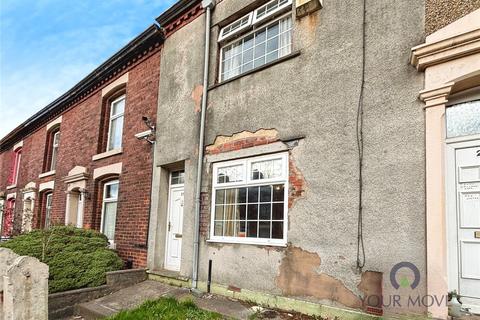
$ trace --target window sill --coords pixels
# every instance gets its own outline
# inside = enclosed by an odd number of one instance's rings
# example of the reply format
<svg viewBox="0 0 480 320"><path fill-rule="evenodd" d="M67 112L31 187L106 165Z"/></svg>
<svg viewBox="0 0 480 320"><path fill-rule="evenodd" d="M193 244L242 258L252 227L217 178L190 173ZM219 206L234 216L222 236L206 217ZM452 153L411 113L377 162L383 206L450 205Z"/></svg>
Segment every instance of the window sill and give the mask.
<svg viewBox="0 0 480 320"><path fill-rule="evenodd" d="M245 244L249 245L266 246L286 247L287 246L286 241L274 242L263 241L245 240L239 240L231 239L233 240L228 240L222 239L224 240L218 239L208 239L205 241L213 243L235 244Z"/></svg>
<svg viewBox="0 0 480 320"><path fill-rule="evenodd" d="M56 171L55 170L51 170L51 171L46 172L39 175L38 177L41 178L47 177L53 175L55 175Z"/></svg>
<svg viewBox="0 0 480 320"><path fill-rule="evenodd" d="M122 148L117 148L119 149L114 149L109 151L94 155L92 158L93 162L94 161L102 159L122 153Z"/></svg>
<svg viewBox="0 0 480 320"><path fill-rule="evenodd" d="M241 78L263 70L275 65L299 56L301 54L301 50L297 50L283 57L271 62L251 70L242 74L236 76L215 84L209 87L208 89L209 91L226 84L234 81Z"/></svg>
<svg viewBox="0 0 480 320"><path fill-rule="evenodd" d="M7 186L6 189L8 190L16 188L16 184L12 184L14 185Z"/></svg>

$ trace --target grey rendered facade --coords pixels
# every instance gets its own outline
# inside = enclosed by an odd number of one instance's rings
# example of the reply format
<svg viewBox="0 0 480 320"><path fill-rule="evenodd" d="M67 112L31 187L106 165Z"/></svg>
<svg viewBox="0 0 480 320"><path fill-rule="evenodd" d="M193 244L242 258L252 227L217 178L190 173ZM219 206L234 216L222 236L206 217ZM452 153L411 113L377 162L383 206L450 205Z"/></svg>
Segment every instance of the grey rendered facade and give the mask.
<svg viewBox="0 0 480 320"><path fill-rule="evenodd" d="M358 103L362 84L362 1L324 1L322 9L301 18L295 18L295 0L293 4L293 48L290 57L268 67L225 82L218 82L219 49L217 39L222 26L267 1L239 0L222 0L212 10L212 18L208 98L206 119L205 146L214 145L218 136L251 135L263 129L279 137L275 143L205 156L202 189L204 211L210 211L212 195L212 162L273 153L288 149L290 160L304 179L304 191L288 210L287 246L279 246L210 242L210 217L206 218L209 230L201 234L199 253L199 282L207 281L209 259L213 261L212 283L231 288L364 311L361 300L373 292L387 296L397 294L388 281L388 274L394 265L403 261L413 262L422 273L422 280L416 290L421 295L426 293L425 270L425 196L424 114L417 96L423 85L423 76L409 65L410 49L424 40L424 2L419 0L396 1L366 1L364 110L363 210L363 232L366 262L361 273L356 271L359 199L359 162L356 131ZM185 169L183 236L179 276L191 279L193 259L195 186L199 135L201 86L203 77L205 13L166 39L162 51L152 207L150 226L148 267L152 270L164 269L169 171ZM397 312L399 306L385 305L384 312ZM424 313L426 308L420 307L417 312Z"/></svg>

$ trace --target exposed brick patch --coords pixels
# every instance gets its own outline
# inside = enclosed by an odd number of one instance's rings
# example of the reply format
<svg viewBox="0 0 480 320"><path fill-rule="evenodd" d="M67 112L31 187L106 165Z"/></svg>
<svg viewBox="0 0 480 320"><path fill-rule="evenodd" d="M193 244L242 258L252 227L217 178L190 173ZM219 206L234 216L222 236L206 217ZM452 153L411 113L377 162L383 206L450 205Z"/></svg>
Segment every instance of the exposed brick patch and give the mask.
<svg viewBox="0 0 480 320"><path fill-rule="evenodd" d="M216 154L243 149L255 146L263 145L279 141L278 131L274 129L260 129L255 132L245 131L235 134L231 136L218 136L215 140L214 144L210 145L206 147L206 154Z"/></svg>
<svg viewBox="0 0 480 320"><path fill-rule="evenodd" d="M200 218L200 235L203 236L207 236L208 234L209 227L210 213L210 194L207 192L201 192L201 197Z"/></svg>
<svg viewBox="0 0 480 320"><path fill-rule="evenodd" d="M288 208L292 208L296 201L304 196L306 190L305 181L304 177L300 170L296 166L293 158L290 152L289 161L289 191Z"/></svg>
<svg viewBox="0 0 480 320"><path fill-rule="evenodd" d="M383 273L379 272L371 271L362 272L361 281L358 285L358 289L364 293L363 302L363 307L366 312L372 314L380 316L383 315L382 303L381 299L382 295L382 291Z"/></svg>

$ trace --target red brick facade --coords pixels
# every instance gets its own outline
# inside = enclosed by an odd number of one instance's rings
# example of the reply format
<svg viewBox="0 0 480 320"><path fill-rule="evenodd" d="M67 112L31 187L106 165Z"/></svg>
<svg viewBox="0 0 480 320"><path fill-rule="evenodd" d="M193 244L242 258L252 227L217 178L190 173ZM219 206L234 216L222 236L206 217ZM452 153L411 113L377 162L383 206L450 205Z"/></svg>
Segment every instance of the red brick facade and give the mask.
<svg viewBox="0 0 480 320"><path fill-rule="evenodd" d="M155 123L157 110L160 72L160 53L164 39L201 15L203 10L198 0L181 12L165 13L157 19L167 19L169 23L162 23L162 28L152 25L74 87L24 123L0 140L0 203L6 205L8 198L16 197L13 226L13 235L23 232L24 217L23 200L26 185L35 186L33 192L35 197L32 221L32 228L41 228L45 227L46 207L46 194L52 193L51 225L64 225L66 221L70 181L65 181L72 169L80 167L84 188L72 189L84 192L83 227L101 230L103 187L105 183L114 180L119 180L119 188L114 241L116 249L123 260L133 260L133 267L146 267L152 171L153 147L148 141L136 139L135 135L149 130L141 117L147 116ZM108 131L111 101L124 94L126 95L121 152L94 160L93 156L104 153L107 149ZM47 126L61 116L60 138L54 174L39 176L51 169L53 130L58 130L58 124L53 128ZM17 183L13 187L8 180L11 175L14 154L12 146L23 142L21 163ZM95 170L114 165L118 169L121 163L121 172L94 177ZM54 182L54 188L40 191L40 184ZM122 77L122 82L117 86L115 81Z"/></svg>
<svg viewBox="0 0 480 320"><path fill-rule="evenodd" d="M54 175L41 178L38 176L47 170L44 163L48 158L49 146L47 128L48 122L28 135L18 139L23 141L21 165L16 186L7 190L8 178L12 165L12 148L8 149L0 153L0 191L4 196L16 194L16 202L14 222L14 234L20 233L23 213L22 189L30 182L35 183L37 189L34 208L33 228L43 227L45 218L44 193L38 193L39 184L54 180L51 224L64 224L67 204L67 186L64 179L75 166L81 166L86 168L89 176L86 185L83 226L89 228L100 229L102 195L104 178L95 181L92 176L95 169L116 163L122 163L122 170L120 175L116 177L110 176L105 179L119 178L119 191L115 237L116 250L123 259L132 259L134 267L146 267L148 220L149 216L152 169L152 145L145 141L139 141L134 135L148 129L142 120L142 115L155 119L158 100L158 92L160 65L160 45L143 57L137 60L101 86L97 86L95 90L62 113L62 120L60 126L60 142ZM105 111L106 99L102 95L102 89L123 75L128 72L128 81L122 89L126 95L122 142L122 153L94 161L91 157L105 150Z"/></svg>
<svg viewBox="0 0 480 320"><path fill-rule="evenodd" d="M260 136L254 136L234 140L218 145L211 145L206 147L206 154L215 154L232 151L243 149L255 146L263 145L271 143L278 141L278 137Z"/></svg>

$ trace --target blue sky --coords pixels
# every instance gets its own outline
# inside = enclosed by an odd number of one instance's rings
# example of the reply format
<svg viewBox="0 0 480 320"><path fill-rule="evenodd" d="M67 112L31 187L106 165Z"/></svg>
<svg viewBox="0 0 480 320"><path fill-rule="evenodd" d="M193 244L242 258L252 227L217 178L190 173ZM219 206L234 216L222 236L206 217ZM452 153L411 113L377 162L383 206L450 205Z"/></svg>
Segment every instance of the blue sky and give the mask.
<svg viewBox="0 0 480 320"><path fill-rule="evenodd" d="M155 21L156 17L175 2L175 0L81 0L77 1L65 0L0 0L0 139L22 122L66 91L78 82L97 66L107 59Z"/></svg>

